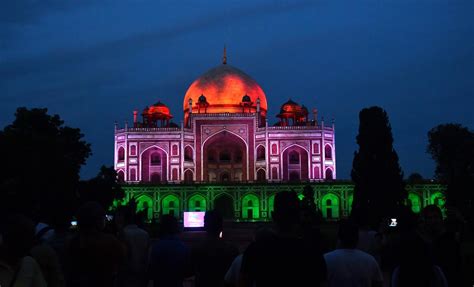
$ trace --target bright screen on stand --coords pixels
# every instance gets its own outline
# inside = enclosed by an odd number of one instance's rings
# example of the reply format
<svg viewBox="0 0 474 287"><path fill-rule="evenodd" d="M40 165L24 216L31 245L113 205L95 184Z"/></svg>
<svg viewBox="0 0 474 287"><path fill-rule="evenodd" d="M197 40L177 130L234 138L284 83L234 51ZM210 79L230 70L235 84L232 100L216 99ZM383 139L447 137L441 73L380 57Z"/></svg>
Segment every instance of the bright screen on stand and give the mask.
<svg viewBox="0 0 474 287"><path fill-rule="evenodd" d="M204 227L204 220L205 212L184 212L184 227L187 228L197 228Z"/></svg>

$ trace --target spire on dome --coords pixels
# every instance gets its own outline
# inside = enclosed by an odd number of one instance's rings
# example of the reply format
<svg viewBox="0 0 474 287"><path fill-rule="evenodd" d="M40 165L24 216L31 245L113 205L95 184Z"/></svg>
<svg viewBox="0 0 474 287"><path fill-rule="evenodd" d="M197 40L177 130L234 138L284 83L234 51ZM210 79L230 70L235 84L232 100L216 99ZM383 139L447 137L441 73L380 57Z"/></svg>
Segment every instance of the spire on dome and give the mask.
<svg viewBox="0 0 474 287"><path fill-rule="evenodd" d="M226 45L224 45L223 55L222 62L225 66L227 63L226 49Z"/></svg>

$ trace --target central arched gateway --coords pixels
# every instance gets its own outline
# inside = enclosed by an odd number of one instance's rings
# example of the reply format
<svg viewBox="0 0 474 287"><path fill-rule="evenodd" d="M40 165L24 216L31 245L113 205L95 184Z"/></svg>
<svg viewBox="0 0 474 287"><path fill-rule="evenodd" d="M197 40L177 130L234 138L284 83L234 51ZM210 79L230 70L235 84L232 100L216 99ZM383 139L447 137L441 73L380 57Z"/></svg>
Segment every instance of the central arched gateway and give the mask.
<svg viewBox="0 0 474 287"><path fill-rule="evenodd" d="M244 181L248 181L247 152L247 148L245 143L241 138L230 132L226 131L223 131L213 136L204 143L203 150L203 177L204 181L213 182L223 182Z"/></svg>

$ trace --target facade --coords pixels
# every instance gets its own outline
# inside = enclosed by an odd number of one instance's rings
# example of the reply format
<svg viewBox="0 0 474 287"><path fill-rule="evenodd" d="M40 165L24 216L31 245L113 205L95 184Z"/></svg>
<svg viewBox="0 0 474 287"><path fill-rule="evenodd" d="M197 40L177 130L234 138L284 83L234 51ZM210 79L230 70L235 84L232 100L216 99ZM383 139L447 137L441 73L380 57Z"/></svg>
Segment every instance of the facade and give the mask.
<svg viewBox="0 0 474 287"><path fill-rule="evenodd" d="M193 82L184 96L183 105L184 118L179 126L171 122L172 116L167 106L161 102L145 108L141 114L142 119L138 120L138 110L133 113L133 126L115 127L115 168L121 181L128 183L143 183L164 184L168 183L259 182L315 181L334 180L336 176L336 161L334 124L326 125L323 121L318 122L316 109L311 120L307 108L290 100L282 104L276 125L269 126L267 118L267 100L265 94L259 85L245 73L226 64L225 58L223 64L208 71Z"/></svg>
<svg viewBox="0 0 474 287"><path fill-rule="evenodd" d="M353 186L350 182L336 181L336 151L334 122L328 125L318 119L317 110L313 108L311 116L306 107L290 100L282 105L275 124L269 126L267 101L264 91L253 79L238 69L228 65L224 54L223 63L202 75L191 84L183 99L184 118L179 125L173 123L169 108L161 101L144 109L139 116L139 111L133 111L133 125L115 126L114 165L128 199L135 198L138 202L138 208L148 214L149 220L164 213L181 217L183 211L203 211L217 208L227 219L237 221L265 221L270 219L275 193L284 190L294 190L301 194L303 187L309 183L316 190L315 201L324 218L333 220L349 215L352 203ZM427 183L409 186L409 204L416 213L429 204L443 205L444 186Z"/></svg>
<svg viewBox="0 0 474 287"><path fill-rule="evenodd" d="M294 183L246 183L224 184L165 184L161 185L145 184L128 184L123 186L126 193L126 200L133 198L138 202L138 209L145 212L149 219L155 218L162 214L172 214L181 218L183 211L203 211L211 209L218 209L228 220L239 221L270 221L275 194L281 191L294 190L301 196L305 185L310 184L315 191L315 202L323 217L328 220L337 220L350 214L353 196L353 184L349 181L327 181L325 182L313 182L304 184ZM441 184L430 182L415 184L407 184L408 198L408 204L415 213L419 213L427 205L434 204L443 209L445 187Z"/></svg>

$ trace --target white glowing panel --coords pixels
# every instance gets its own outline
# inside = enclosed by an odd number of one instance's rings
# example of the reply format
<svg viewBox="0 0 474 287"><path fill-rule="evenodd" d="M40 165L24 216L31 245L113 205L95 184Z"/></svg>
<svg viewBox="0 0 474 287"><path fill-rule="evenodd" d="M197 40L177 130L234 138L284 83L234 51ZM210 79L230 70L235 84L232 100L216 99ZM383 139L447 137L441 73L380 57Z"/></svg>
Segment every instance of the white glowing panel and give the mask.
<svg viewBox="0 0 474 287"><path fill-rule="evenodd" d="M183 220L185 229L186 228L195 228L204 227L204 220L205 212L184 212L184 220Z"/></svg>

